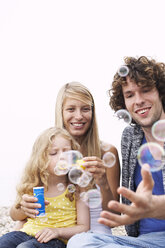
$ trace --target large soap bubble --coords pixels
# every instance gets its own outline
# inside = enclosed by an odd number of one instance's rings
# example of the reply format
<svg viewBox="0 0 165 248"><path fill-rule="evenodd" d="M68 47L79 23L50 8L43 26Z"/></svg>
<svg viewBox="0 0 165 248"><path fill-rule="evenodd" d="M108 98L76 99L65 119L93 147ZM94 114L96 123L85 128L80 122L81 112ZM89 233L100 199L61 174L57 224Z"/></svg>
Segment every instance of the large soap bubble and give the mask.
<svg viewBox="0 0 165 248"><path fill-rule="evenodd" d="M155 122L152 127L152 134L153 136L156 140L165 142L165 120L160 120L156 122Z"/></svg>
<svg viewBox="0 0 165 248"><path fill-rule="evenodd" d="M83 156L82 155L79 151L73 150L69 150L71 151L67 151L62 153L61 154L59 158L59 161L57 162L55 167L54 170L54 171L56 175L66 175L69 171L71 169L72 165L77 163L77 161L82 160Z"/></svg>
<svg viewBox="0 0 165 248"><path fill-rule="evenodd" d="M63 160L59 160L56 164L55 169L54 167L54 172L55 174L60 176L61 175L66 175L68 173L69 169L69 163L68 165L67 161Z"/></svg>
<svg viewBox="0 0 165 248"><path fill-rule="evenodd" d="M80 195L80 199L84 202L85 202L85 204L89 206L91 209L96 208L99 206L100 207L102 202L102 198L100 190L96 189L91 189L86 192L82 192Z"/></svg>
<svg viewBox="0 0 165 248"><path fill-rule="evenodd" d="M148 164L150 167L150 169L152 172L161 170L162 166L163 168L165 157L165 152L163 148L158 144L153 142L149 142L144 144L139 148L137 156L139 164L142 166L145 164Z"/></svg>

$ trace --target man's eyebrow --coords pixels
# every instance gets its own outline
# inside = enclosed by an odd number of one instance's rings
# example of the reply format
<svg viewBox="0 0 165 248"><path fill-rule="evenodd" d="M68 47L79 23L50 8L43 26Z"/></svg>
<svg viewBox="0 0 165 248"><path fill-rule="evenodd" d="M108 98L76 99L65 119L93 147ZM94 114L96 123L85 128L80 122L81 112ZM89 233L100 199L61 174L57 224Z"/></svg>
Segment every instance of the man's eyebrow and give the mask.
<svg viewBox="0 0 165 248"><path fill-rule="evenodd" d="M123 94L129 94L133 92L130 90L128 90L124 91L123 89Z"/></svg>

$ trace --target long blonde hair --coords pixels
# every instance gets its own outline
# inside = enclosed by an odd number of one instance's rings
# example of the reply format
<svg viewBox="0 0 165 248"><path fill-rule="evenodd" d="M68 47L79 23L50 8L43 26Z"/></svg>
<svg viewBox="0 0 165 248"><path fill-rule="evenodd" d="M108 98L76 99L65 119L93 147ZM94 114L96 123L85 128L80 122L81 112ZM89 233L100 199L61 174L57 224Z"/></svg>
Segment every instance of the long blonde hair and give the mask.
<svg viewBox="0 0 165 248"><path fill-rule="evenodd" d="M77 143L72 137L65 129L52 127L48 129L47 129L39 135L35 142L33 146L31 155L25 167L23 175L19 184L17 187L17 191L16 204L15 202L16 208L20 208L20 203L23 194L28 194L32 195L33 191L33 187L40 186L44 186L46 192L48 188L48 180L49 174L48 170L49 160L48 151L51 145L54 138L58 135L60 135L70 141L71 141L71 147L74 151L75 150L79 149L79 145Z"/></svg>
<svg viewBox="0 0 165 248"><path fill-rule="evenodd" d="M93 97L88 88L81 84L82 83L75 82L72 82L65 84L60 90L57 96L56 102L55 113L55 126L57 127L64 128L63 117L63 105L66 98L72 98L78 100L79 100L92 106L92 121L89 129L81 145L81 151L83 154L83 156L94 156L101 157L100 141L99 138L97 122L96 120L95 105Z"/></svg>

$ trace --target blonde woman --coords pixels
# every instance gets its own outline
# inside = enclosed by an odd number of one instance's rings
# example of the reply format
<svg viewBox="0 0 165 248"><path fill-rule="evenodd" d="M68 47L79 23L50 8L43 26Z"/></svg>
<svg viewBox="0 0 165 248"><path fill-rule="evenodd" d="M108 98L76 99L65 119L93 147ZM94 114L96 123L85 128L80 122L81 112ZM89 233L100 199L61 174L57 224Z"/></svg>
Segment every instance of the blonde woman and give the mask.
<svg viewBox="0 0 165 248"><path fill-rule="evenodd" d="M77 233L89 230L89 209L85 203L78 196L78 192L75 197L75 192L70 192L68 187L69 183L68 175L61 175L59 176L54 173L54 169L59 159L59 157L62 152L78 148L78 144L74 140L70 134L65 129L55 128L54 127L46 130L39 136L34 144L31 156L25 168L21 181L17 190L17 198L15 204L15 213L18 209L19 218L23 219L27 218L27 221L19 231L14 231L6 234L0 238L0 248L13 248L17 247L22 248L32 248L36 247L41 248L47 247L48 248L65 248L68 239ZM24 211L20 212L20 210L22 195L27 194L33 198L33 187L39 187L44 186L46 200L50 203L46 207L46 216L36 217L39 211L35 209L35 217L27 217ZM64 188L59 188L58 184L62 184Z"/></svg>
<svg viewBox="0 0 165 248"><path fill-rule="evenodd" d="M101 192L102 198L102 207L90 208L91 220L91 231L106 232L110 233L110 229L100 224L98 224L97 219L99 218L101 209L107 209L107 205L108 201L113 199L118 200L117 189L119 185L120 172L120 168L118 154L117 150L114 146L110 144L106 144L99 139L98 127L96 117L95 105L93 97L88 88L81 84L77 82L72 82L64 85L60 90L58 94L56 102L55 117L55 124L57 127L61 127L65 128L80 145L80 151L83 155L86 163L84 165L89 172L93 174L94 182L93 188L98 186ZM102 159L104 153L109 151L113 153L116 158L116 162L114 166L110 168L105 168Z"/></svg>
<svg viewBox="0 0 165 248"><path fill-rule="evenodd" d="M91 231L95 231L99 232L110 233L110 228L98 223L97 220L100 216L101 209L108 210L107 205L109 201L113 199L118 200L117 187L118 189L120 178L120 167L117 149L111 144L106 144L99 139L98 129L96 117L95 106L94 100L92 95L86 86L80 83L76 82L72 82L64 85L60 90L57 96L56 102L55 115L55 127L65 128L70 134L78 143L80 146L80 152L83 154L85 163L84 165L89 172L93 174L94 181L93 188L97 188L101 191L102 199L102 205L90 209L91 221ZM34 216L35 210L35 203L32 198L25 194L22 198L21 207L27 216ZM113 167L109 168L105 168L102 160L104 153L109 151L114 154L116 158L116 161ZM18 220L18 217L15 215L13 207L11 210L11 216L14 220Z"/></svg>

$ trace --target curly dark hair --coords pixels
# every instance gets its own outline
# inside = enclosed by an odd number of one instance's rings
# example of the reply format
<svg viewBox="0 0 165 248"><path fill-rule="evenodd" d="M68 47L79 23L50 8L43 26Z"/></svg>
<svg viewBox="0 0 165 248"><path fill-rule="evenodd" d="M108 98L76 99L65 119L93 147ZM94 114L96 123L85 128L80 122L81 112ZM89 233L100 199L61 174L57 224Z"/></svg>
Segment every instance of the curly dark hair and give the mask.
<svg viewBox="0 0 165 248"><path fill-rule="evenodd" d="M125 57L124 60L125 64L129 69L129 71L128 76L139 86L145 87L146 86L152 88L156 87L158 91L160 98L161 99L164 111L165 111L165 64L163 63L157 62L153 59L150 59L144 56L142 56L138 58L130 57ZM124 98L122 90L122 85L126 85L127 84L126 79L126 77L121 77L117 72L114 76L112 84L112 88L108 91L110 98L109 104L110 106L115 112L120 109L126 109Z"/></svg>

